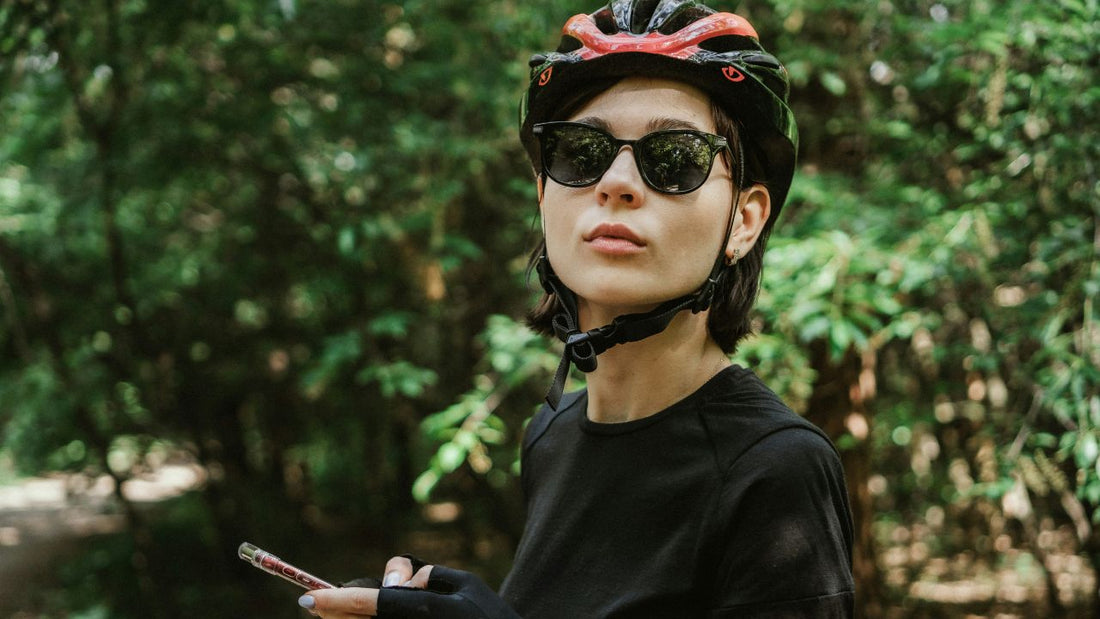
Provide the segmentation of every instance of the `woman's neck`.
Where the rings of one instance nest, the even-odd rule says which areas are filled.
[[[599,356],[597,369],[587,375],[588,401],[587,415],[592,421],[604,423],[624,422],[646,417],[661,411],[697,390],[714,375],[730,365],[728,358],[706,331],[707,311],[696,314],[684,310],[676,316],[664,331],[642,340],[612,347]]]

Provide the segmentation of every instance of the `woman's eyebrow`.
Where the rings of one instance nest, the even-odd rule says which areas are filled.
[[[600,117],[590,116],[573,120],[572,122],[580,123],[601,129],[611,134],[611,127],[609,123]]]
[[[651,132],[656,131],[660,131],[680,129],[685,129],[699,131],[703,130],[693,123],[682,119],[667,117],[659,117],[650,120],[647,126],[647,130]]]
[[[699,131],[703,131],[700,127],[689,121],[671,117],[657,117],[650,120],[647,124],[647,132],[684,129]],[[605,119],[595,116],[590,116],[572,120],[575,122],[595,127],[603,130],[612,133],[611,125]]]

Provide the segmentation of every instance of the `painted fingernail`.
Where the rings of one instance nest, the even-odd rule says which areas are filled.
[[[299,598],[298,602],[301,607],[307,609],[313,609],[315,606],[315,600],[312,596],[308,595],[304,595]]]
[[[386,574],[383,581],[382,586],[387,587],[393,586],[401,584],[401,576],[399,572],[395,571]]]

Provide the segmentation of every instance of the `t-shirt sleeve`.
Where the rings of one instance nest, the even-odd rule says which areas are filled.
[[[807,428],[787,428],[764,437],[733,462],[726,478],[720,511],[726,527],[724,545],[717,563],[710,617],[778,618],[819,617],[852,617],[853,589],[851,567],[852,525],[842,467],[834,447],[822,436]]]

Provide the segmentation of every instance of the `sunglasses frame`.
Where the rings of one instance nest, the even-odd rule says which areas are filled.
[[[583,123],[567,121],[556,121],[535,124],[531,130],[539,142],[540,163],[544,174],[559,184],[570,187],[578,188],[590,186],[599,182],[618,156],[624,146],[630,146],[637,170],[647,186],[661,193],[673,195],[687,194],[697,190],[705,184],[709,177],[715,159],[722,150],[726,150],[732,159],[734,155],[727,139],[721,136],[691,129],[675,129],[650,132],[637,139],[620,139],[604,129]],[[699,184],[688,189],[670,190],[659,187],[651,181],[642,164],[640,149],[635,145],[658,136],[669,134],[686,134],[702,139],[710,148],[708,165]],[[578,127],[593,131],[609,138],[616,147],[614,156],[610,158],[606,166],[593,180],[577,182],[564,182],[553,175],[547,165],[546,141],[542,137],[557,127]]]

